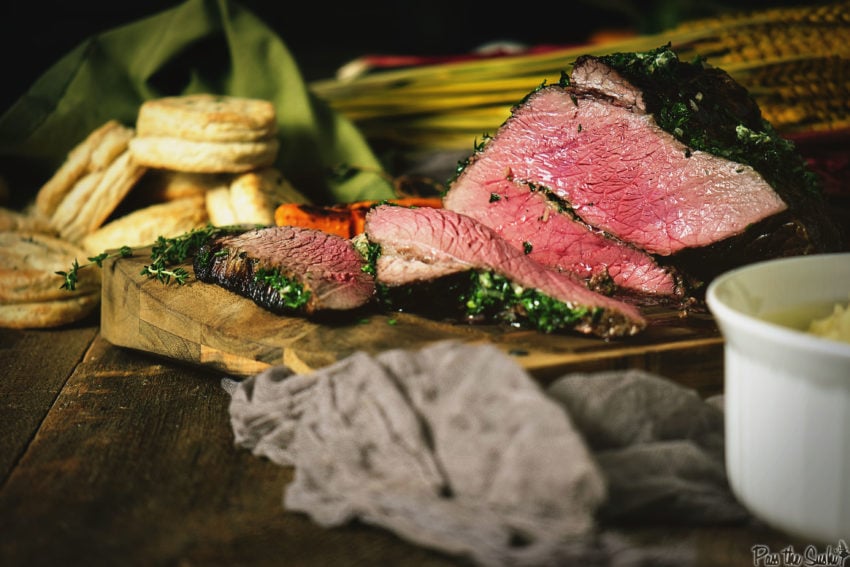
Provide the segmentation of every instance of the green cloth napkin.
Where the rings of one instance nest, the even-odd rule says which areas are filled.
[[[93,130],[111,118],[134,127],[139,106],[146,99],[200,92],[267,99],[276,105],[281,147],[276,165],[299,190],[317,204],[393,197],[392,185],[380,174],[383,168],[357,128],[309,91],[298,67],[283,41],[256,16],[236,3],[226,0],[189,0],[169,10],[88,38],[51,67],[0,119],[0,174],[9,181],[14,199],[20,202],[32,196],[66,158],[69,151]],[[34,179],[28,187],[22,179]]]

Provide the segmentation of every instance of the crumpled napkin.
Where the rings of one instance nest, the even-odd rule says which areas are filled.
[[[28,193],[14,197],[23,204],[58,167],[72,148],[96,128],[112,118],[133,127],[140,104],[146,99],[202,92],[267,99],[275,103],[281,145],[277,166],[295,187],[317,204],[394,197],[391,184],[380,174],[382,167],[360,132],[351,123],[310,92],[297,65],[281,38],[248,10],[229,0],[188,0],[169,10],[88,38],[48,69],[0,119],[0,170],[14,191]]]
[[[564,407],[590,448],[607,481],[609,498],[599,511],[599,517],[605,522],[626,523],[668,522],[698,524],[735,522],[747,518],[747,513],[732,495],[727,482],[724,457],[724,417],[717,399],[703,400],[695,391],[643,370],[632,369],[588,374],[575,373],[564,376],[552,383],[546,392]]]
[[[285,488],[284,508],[305,513],[321,526],[334,527],[355,519],[385,528],[415,543],[470,558],[483,565],[545,565],[577,560],[586,565],[687,565],[694,557],[687,547],[632,550],[616,532],[616,525],[632,520],[704,523],[737,521],[748,517],[727,487],[722,458],[722,411],[674,382],[640,371],[566,375],[544,390],[514,360],[493,346],[442,341],[417,351],[390,350],[373,357],[360,352],[311,374],[294,375],[280,365],[240,382],[224,381],[232,397],[229,410],[236,444],[281,465],[295,467],[294,481]]]

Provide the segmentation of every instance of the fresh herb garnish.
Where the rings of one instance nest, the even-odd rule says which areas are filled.
[[[526,323],[542,332],[549,333],[572,326],[578,322],[595,316],[597,310],[583,306],[574,306],[546,295],[538,290],[525,288],[496,273],[487,271],[472,271],[469,289],[461,295],[467,316],[501,320],[513,324]]]
[[[282,309],[287,310],[297,311],[308,303],[311,294],[303,285],[295,279],[287,276],[281,273],[279,268],[258,268],[253,277],[255,283],[265,286],[272,290],[274,290],[279,298],[275,303]]]
[[[151,263],[143,267],[140,273],[166,284],[173,280],[177,283],[182,285],[189,279],[189,272],[181,267],[171,268],[188,260],[210,239],[223,233],[232,231],[233,227],[215,227],[209,224],[204,227],[194,229],[176,237],[166,238],[160,235],[151,249]],[[75,258],[69,271],[57,271],[56,274],[64,278],[64,282],[59,288],[73,291],[76,287],[79,271],[94,264],[101,268],[105,259],[114,258],[125,258],[133,255],[133,249],[128,246],[122,246],[115,252],[104,252],[98,255],[88,258],[90,263],[81,265]]]
[[[122,246],[114,253],[104,252],[95,256],[87,258],[90,263],[80,265],[75,257],[70,269],[67,271],[57,271],[54,273],[64,278],[64,282],[59,288],[71,291],[75,290],[78,280],[78,270],[94,265],[101,267],[104,261],[111,257],[119,257],[123,258],[132,256],[132,249],[127,246]]]
[[[352,244],[355,250],[360,254],[364,261],[361,271],[368,274],[377,275],[377,269],[376,265],[378,257],[381,255],[381,245],[371,242],[363,232],[352,239]]]
[[[731,80],[725,72],[710,65],[701,56],[690,62],[681,61],[669,44],[646,52],[613,53],[599,58],[641,89],[648,112],[654,115],[660,127],[674,136],[689,148],[686,158],[691,156],[690,150],[698,150],[753,167],[787,201],[796,204],[822,192],[820,181],[807,165],[793,143],[779,135],[763,117],[754,99],[742,86]]]
[[[156,279],[165,284],[169,284],[173,278],[179,286],[183,284],[188,280],[189,275],[188,271],[181,267],[171,268],[173,266],[185,262],[190,258],[210,239],[231,229],[209,225],[194,229],[177,237],[167,238],[159,235],[151,250],[151,263],[143,267],[140,274]]]

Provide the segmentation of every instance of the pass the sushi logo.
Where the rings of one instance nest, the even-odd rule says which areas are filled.
[[[844,540],[840,540],[836,546],[829,545],[824,549],[820,549],[814,545],[810,545],[799,551],[790,545],[778,551],[774,551],[767,545],[756,545],[751,548],[753,563],[754,567],[837,567],[850,566],[850,548]]]

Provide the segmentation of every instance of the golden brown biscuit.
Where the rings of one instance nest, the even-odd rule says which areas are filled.
[[[283,203],[295,203],[304,204],[311,203],[309,199],[292,185],[288,179],[277,168],[271,167],[254,172],[260,179],[263,190],[270,194],[276,206]]]
[[[152,205],[136,210],[105,225],[82,239],[81,245],[88,254],[93,255],[127,246],[134,248],[152,244],[161,236],[167,238],[175,237],[205,225],[208,219],[204,195],[196,195]]]
[[[73,323],[87,317],[96,310],[100,303],[100,292],[72,295],[66,298],[53,300],[6,304],[0,303],[0,327],[16,328],[20,329],[29,328],[45,328],[56,327]]]
[[[279,147],[275,109],[271,103],[265,100],[205,94],[198,94],[163,98],[145,101],[139,109],[136,126],[137,134],[130,145],[135,161],[148,167],[198,173],[242,173],[270,165],[276,160]]]
[[[232,207],[230,196],[230,190],[228,186],[221,186],[207,192],[205,196],[207,213],[209,218],[210,223],[214,226],[230,226],[238,223],[236,212]]]
[[[149,167],[199,173],[241,173],[272,164],[278,155],[279,141],[275,138],[250,142],[208,142],[182,139],[175,137],[155,137],[148,136],[134,138],[129,145],[136,163]]]
[[[134,191],[134,195],[137,190],[148,204],[170,201],[195,196],[204,196],[207,191],[214,188],[227,185],[231,179],[231,174],[210,174],[186,172],[160,169],[149,169]]]
[[[119,156],[104,170],[90,173],[78,181],[59,205],[51,218],[51,223],[62,237],[72,242],[80,242],[82,238],[99,228],[106,220],[145,172],[146,168],[133,162],[130,152],[126,150]]]
[[[240,175],[234,178],[229,187],[230,207],[234,213],[237,223],[244,224],[270,225],[274,224],[274,213],[278,205],[285,202],[307,203],[307,199],[295,189],[276,168],[266,168]]]
[[[86,263],[86,253],[80,248],[54,236],[30,231],[0,231],[0,303],[14,303],[63,299],[74,293],[60,288],[64,280],[54,272],[69,270],[75,260],[82,264]],[[78,272],[78,290],[92,292],[100,289],[100,274],[98,269],[89,269]]]
[[[0,207],[0,231],[31,231],[43,233],[55,233],[49,221],[40,217],[33,213],[21,212]]]
[[[168,97],[145,101],[140,107],[136,126],[138,135],[142,137],[170,137],[203,142],[252,142],[269,139],[274,136],[277,130],[275,107],[267,100],[205,94],[190,95]]]
[[[127,149],[128,144],[134,133],[133,129],[126,127],[114,120],[110,120],[92,132],[79,144],[70,151],[66,159],[56,172],[38,191],[35,201],[36,212],[45,218],[50,218],[68,193],[85,175],[104,170],[119,155]]]

